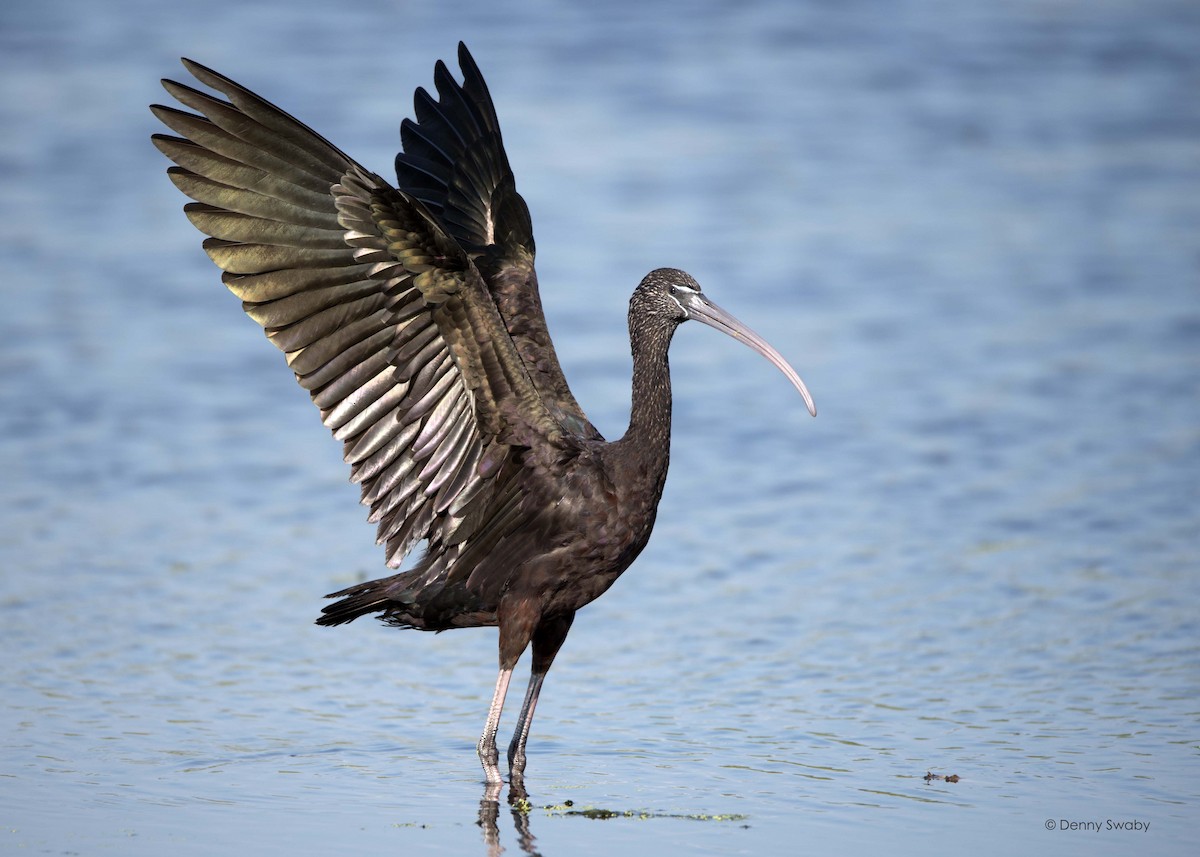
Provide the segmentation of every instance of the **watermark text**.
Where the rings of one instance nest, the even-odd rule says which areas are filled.
[[[1044,826],[1048,830],[1066,831],[1099,832],[1135,831],[1144,832],[1149,830],[1150,822],[1136,819],[1119,819],[1077,820],[1061,818],[1057,819],[1047,818]]]

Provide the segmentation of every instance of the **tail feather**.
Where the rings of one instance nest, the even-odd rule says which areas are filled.
[[[326,598],[339,598],[340,600],[322,609],[322,616],[317,619],[316,623],[323,626],[333,626],[348,623],[360,617],[400,606],[388,593],[401,574],[390,577],[366,582],[327,595]]]
[[[333,626],[348,623],[362,616],[378,613],[381,620],[394,627],[438,631],[461,627],[495,626],[498,620],[495,607],[467,590],[461,582],[448,586],[441,580],[432,583],[426,579],[426,569],[419,567],[393,576],[354,585],[325,597],[341,599],[323,608],[316,623],[323,626]]]

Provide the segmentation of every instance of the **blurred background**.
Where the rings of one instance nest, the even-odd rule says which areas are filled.
[[[0,12],[0,676],[0,849],[137,853],[267,850],[592,853],[767,853],[832,847],[1081,853],[1189,853],[1200,801],[1200,501],[1200,7],[1188,0],[821,2],[207,2],[10,0]],[[220,70],[294,114],[370,169],[389,177],[401,119],[463,39],[489,81],[520,190],[532,209],[544,306],[569,382],[593,421],[612,440],[629,416],[628,294],[650,268],[677,265],[786,354],[812,389],[821,415],[813,421],[783,377],[750,351],[699,326],[681,329],[672,351],[676,402],[671,474],[650,548],[609,594],[581,613],[539,704],[527,780],[534,808],[479,827],[480,777],[474,750],[495,675],[494,631],[422,636],[363,622],[333,631],[312,626],[324,593],[386,571],[339,452],[276,352],[221,285],[149,139],[161,76],[185,80],[181,54]],[[1148,830],[1061,831],[1073,820],[1148,823]],[[586,807],[631,816],[597,824]]]

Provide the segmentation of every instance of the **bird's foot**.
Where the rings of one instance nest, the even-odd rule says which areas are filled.
[[[499,754],[494,741],[486,742],[482,738],[477,746],[478,755],[484,771],[486,782],[490,785],[500,785],[503,781],[499,767]]]
[[[523,775],[526,765],[526,755],[524,742],[519,741],[519,739],[515,738],[508,748],[507,758],[511,775],[515,778]]]

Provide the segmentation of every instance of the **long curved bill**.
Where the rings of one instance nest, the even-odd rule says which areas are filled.
[[[684,305],[690,317],[702,322],[744,343],[765,357],[785,374],[802,396],[810,414],[815,417],[817,413],[814,401],[806,386],[795,370],[787,362],[780,353],[755,332],[743,323],[698,292],[688,294],[688,299]]]

